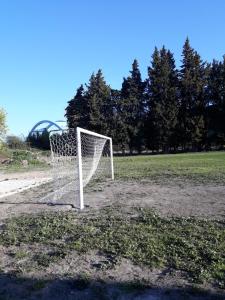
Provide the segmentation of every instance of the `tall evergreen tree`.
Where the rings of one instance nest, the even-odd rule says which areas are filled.
[[[89,120],[89,108],[87,98],[86,99],[84,88],[82,84],[77,90],[76,94],[73,99],[70,100],[66,108],[66,113],[65,115],[67,119],[67,123],[69,128],[74,128],[78,126],[84,128],[88,128]]]
[[[111,124],[111,135],[115,144],[119,146],[120,150],[125,154],[126,146],[128,144],[129,140],[126,124],[124,121],[123,116],[126,114],[124,110],[125,108],[122,101],[121,100],[121,91],[119,90],[112,89],[111,92],[111,99],[113,107],[112,121]]]
[[[223,145],[225,141],[225,121],[224,123],[225,117],[225,55],[222,62],[220,62],[213,60],[211,67],[208,86],[208,96],[209,102],[208,113],[207,117],[209,124],[208,133],[210,142],[213,142],[217,144]]]
[[[135,149],[141,152],[142,140],[142,135],[144,123],[144,104],[145,106],[143,94],[144,88],[144,83],[142,82],[141,75],[138,64],[138,61],[135,59],[132,65],[132,69],[129,76],[123,80],[121,92],[121,118],[125,124],[127,135],[128,144],[131,152]]]
[[[113,114],[113,107],[111,99],[111,91],[110,87],[106,84],[101,70],[98,70],[96,75],[92,74],[92,75],[87,86],[86,99],[87,97],[89,112],[89,120],[88,128],[99,133],[107,134],[111,131],[111,126],[110,122]]]
[[[222,142],[224,146],[225,140],[225,106],[225,54],[223,57],[223,60],[221,64],[221,79],[222,77],[220,88],[220,100],[218,104],[218,108],[221,113],[221,128],[223,135],[223,140]]]
[[[180,71],[176,70],[173,54],[164,47],[159,51],[156,47],[152,57],[152,63],[148,70],[148,77],[143,83],[137,60],[134,60],[129,76],[123,79],[121,91],[112,89],[106,83],[101,70],[91,76],[89,81],[85,88],[81,85],[77,90],[76,95],[68,103],[65,114],[69,127],[81,127],[112,136],[114,140],[123,151],[128,144],[131,154],[133,150],[141,151],[144,145],[152,149],[162,149],[166,152],[170,149],[182,145],[183,149],[187,150],[191,148],[197,150],[204,145],[212,143],[223,145],[225,144],[225,56],[221,62],[213,61],[212,65],[207,64],[202,61],[199,54],[191,47],[188,39],[186,39],[182,54],[182,65]]]
[[[184,149],[191,145],[194,150],[200,147],[203,141],[205,132],[205,127],[204,112],[206,103],[205,102],[205,88],[207,83],[206,79],[205,68],[205,63],[203,63],[198,53],[190,46],[189,39],[187,38],[184,45],[182,55],[183,57],[182,64],[179,76],[180,78],[180,111],[179,118],[180,140],[182,144]]]
[[[178,108],[178,92],[177,94],[178,81],[177,72],[173,55],[169,50],[166,50],[164,46],[160,51],[156,47],[152,57],[152,66],[148,68],[148,77],[149,75],[148,84],[149,107],[148,124],[148,135],[152,148],[158,149],[162,148],[166,152],[170,149],[168,148],[175,145],[175,129],[177,124]]]

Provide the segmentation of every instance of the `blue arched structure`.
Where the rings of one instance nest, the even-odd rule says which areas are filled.
[[[53,122],[49,120],[42,120],[35,124],[29,133],[28,137],[30,137],[37,133],[41,133],[46,130],[49,131],[50,131],[51,126],[52,127],[57,130],[61,130],[65,129],[65,126],[61,126],[63,125],[59,123],[65,123],[65,121],[57,121]],[[41,126],[40,125],[45,125],[43,126],[39,129],[37,128]]]

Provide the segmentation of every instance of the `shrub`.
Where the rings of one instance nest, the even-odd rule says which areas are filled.
[[[6,141],[7,144],[10,149],[26,149],[27,147],[26,141],[25,143],[20,137],[16,136],[7,136]]]

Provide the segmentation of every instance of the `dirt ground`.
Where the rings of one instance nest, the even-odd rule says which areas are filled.
[[[75,252],[64,258],[60,262],[51,264],[48,268],[32,271],[23,271],[26,275],[23,279],[24,285],[13,275],[15,263],[11,254],[16,249],[1,247],[0,251],[2,267],[6,275],[0,275],[0,299],[45,299],[49,300],[58,299],[114,299],[157,300],[162,299],[166,300],[179,299],[225,299],[224,291],[216,291],[210,286],[200,286],[207,289],[207,294],[194,291],[192,286],[185,280],[181,273],[174,270],[151,270],[147,268],[134,265],[128,260],[122,259],[120,263],[116,265],[114,269],[99,268],[108,258],[93,252],[83,255],[79,255]],[[156,209],[161,216],[192,216],[213,219],[225,219],[225,186],[219,185],[194,185],[189,182],[173,182],[169,184],[155,184],[149,180],[120,182],[116,180],[115,181],[88,187],[84,194],[85,208],[83,213],[97,213],[100,208],[113,206],[118,207],[122,205],[128,212],[130,207],[148,207]],[[38,213],[42,211],[60,211],[74,210],[75,214],[79,212],[78,208],[74,208],[69,204],[73,203],[78,206],[77,198],[73,195],[66,195],[64,204],[56,205],[50,205],[41,201],[44,195],[52,191],[51,183],[44,184],[0,199],[0,220],[26,213]],[[31,172],[14,174],[1,174],[0,180],[22,180],[47,177],[44,171]],[[87,273],[92,279],[91,285],[80,289],[74,287],[78,285],[72,280],[80,273]],[[122,283],[132,281],[152,283],[152,288],[139,291],[134,291]],[[24,251],[34,253],[41,250],[36,248],[34,244],[30,246],[24,245]],[[26,269],[27,262],[22,259],[19,267]],[[4,296],[4,291],[9,294],[8,298],[1,297],[1,291]],[[39,288],[41,278],[43,283]],[[44,253],[49,249],[43,249]],[[70,275],[65,277],[65,273]]]
[[[27,300],[37,300],[41,299],[48,300],[109,300],[113,299],[118,300],[209,300],[222,300],[225,296],[223,290],[216,290],[211,286],[207,285],[195,286],[185,280],[183,272],[170,269],[150,269],[143,266],[142,267],[132,264],[128,259],[122,259],[113,269],[102,268],[108,261],[106,257],[93,252],[87,254],[79,255],[74,251],[59,262],[50,264],[50,266],[29,271],[33,262],[27,262],[23,258],[17,265],[24,271],[27,267],[26,277],[16,276],[16,271],[12,268],[13,262],[13,255],[9,256],[9,249],[0,248],[1,256],[3,262],[3,266],[6,271],[4,276],[0,275],[0,299]],[[23,246],[23,251],[35,253],[41,250],[44,252],[48,249],[38,249],[34,246]],[[85,274],[92,280],[79,279],[81,274]],[[17,250],[12,247],[10,250],[13,253]],[[1,297],[5,293],[9,298]],[[146,289],[139,284],[146,285]],[[136,287],[133,283],[136,282]],[[30,264],[28,269],[28,263]]]
[[[174,182],[162,184],[156,184],[148,180],[120,182],[116,180],[112,182],[99,183],[86,189],[84,195],[85,210],[99,209],[106,206],[119,206],[128,207],[132,206],[139,207],[150,207],[156,209],[159,214],[163,216],[191,216],[214,219],[225,219],[225,185],[194,185],[189,182]],[[67,194],[62,202],[54,206],[49,202],[41,201],[45,195],[52,192],[52,183],[46,183],[0,199],[0,219],[2,219],[24,213],[36,213],[47,210],[52,211],[75,209],[79,207],[78,199],[78,195],[74,194]],[[36,182],[43,180],[43,178],[48,178],[46,171],[34,171],[34,172],[7,174],[0,174],[0,181],[7,180],[7,184],[16,180],[23,180],[35,178]],[[74,209],[70,204],[75,205]]]

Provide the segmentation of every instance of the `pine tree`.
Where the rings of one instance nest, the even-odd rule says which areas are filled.
[[[68,127],[70,128],[74,128],[78,126],[84,128],[88,128],[89,120],[89,110],[87,98],[86,99],[84,88],[82,84],[77,90],[76,94],[73,99],[72,99],[68,102],[68,106],[66,108],[66,113],[65,115],[67,119]]]
[[[184,45],[182,54],[183,58],[180,73],[180,103],[179,124],[180,140],[182,144],[184,149],[191,145],[193,149],[197,150],[201,145],[203,141],[205,133],[205,127],[204,112],[206,103],[205,102],[205,88],[206,84],[205,63],[203,63],[198,53],[190,46],[189,39],[187,38]]]
[[[148,92],[149,102],[148,128],[149,132],[148,133],[149,143],[153,149],[159,150],[161,147],[166,153],[175,143],[175,131],[177,123],[178,109],[178,95],[177,91],[178,83],[177,71],[175,67],[175,61],[171,52],[164,47],[159,51],[156,47],[152,57],[152,66],[148,68],[148,73],[149,77],[148,82]]]
[[[225,139],[225,108],[225,55],[223,56],[222,69],[222,80],[221,84],[220,101],[220,107],[222,118],[222,124],[223,140],[223,145],[224,147]]]
[[[131,153],[135,149],[140,152],[143,141],[142,140],[142,135],[144,123],[144,113],[145,105],[143,93],[144,89],[144,85],[141,78],[141,75],[138,64],[138,61],[135,59],[132,65],[132,69],[130,72],[131,75],[123,79],[122,87],[121,92],[121,103],[120,107],[121,119],[125,123],[124,128],[127,133],[126,137],[127,137],[129,148]]]
[[[208,96],[209,102],[208,113],[207,118],[209,123],[208,134],[208,138],[211,143],[215,143],[219,145],[223,145],[225,141],[225,121],[224,123],[225,117],[225,55],[222,62],[220,62],[213,60],[210,71],[208,89]]]
[[[39,144],[41,149],[48,150],[50,150],[50,146],[49,133],[47,129],[44,129],[44,130],[40,136]]]
[[[147,116],[146,120],[145,129],[146,144],[147,148],[154,150],[158,150],[159,148],[158,134],[155,129],[156,120],[154,112],[154,101],[158,91],[157,87],[157,83],[155,79],[156,78],[158,77],[158,73],[160,62],[160,58],[158,49],[155,47],[152,57],[151,67],[148,67],[148,78],[146,81],[147,112]]]
[[[96,132],[104,134],[109,134],[111,130],[111,126],[110,122],[113,114],[113,107],[111,99],[111,91],[110,86],[107,85],[105,81],[101,70],[98,70],[97,74],[92,74],[92,75],[87,86],[86,99],[87,97],[89,112],[89,120],[88,128]]]
[[[122,150],[123,154],[125,154],[126,146],[128,144],[129,140],[126,123],[124,121],[124,117],[126,114],[126,110],[124,104],[123,106],[123,101],[121,101],[121,91],[119,90],[112,89],[111,92],[111,97],[113,108],[113,118],[111,124],[111,135],[113,139],[114,144],[118,146],[120,150]]]

